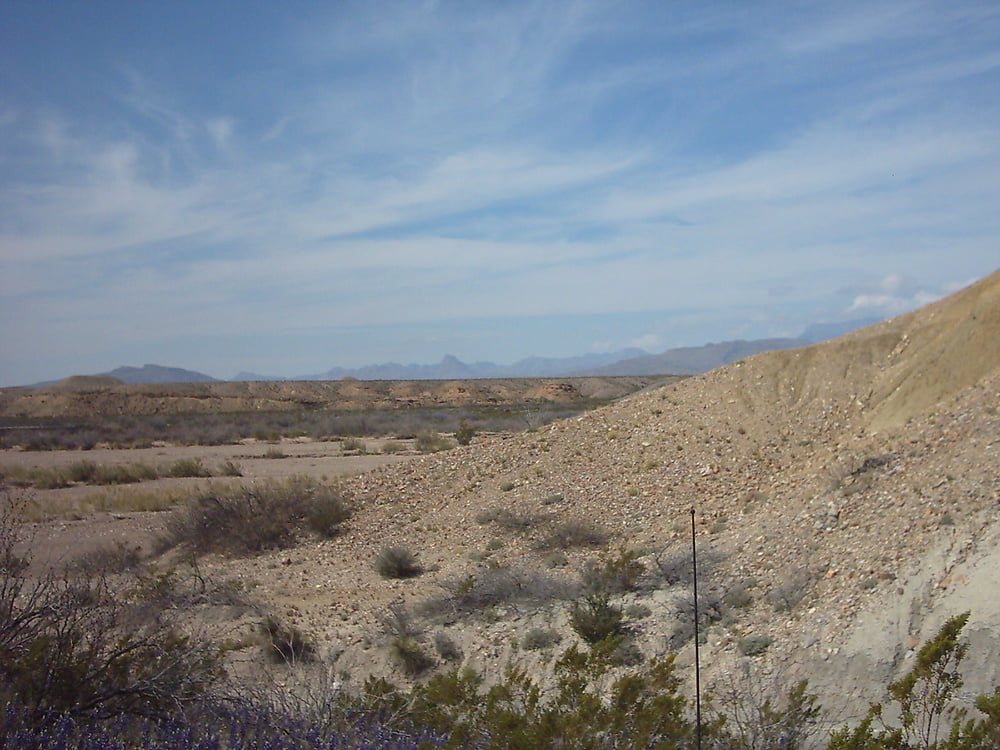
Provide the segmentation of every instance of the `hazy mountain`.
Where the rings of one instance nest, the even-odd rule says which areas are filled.
[[[203,373],[174,367],[166,367],[154,364],[146,364],[141,367],[124,366],[100,375],[107,375],[118,379],[125,383],[138,384],[180,383],[185,382],[215,382],[217,379]]]
[[[847,321],[828,323],[815,323],[807,327],[800,337],[814,343],[826,340],[879,322],[883,318],[873,317]]]
[[[233,382],[272,381],[280,381],[289,380],[285,376],[265,375],[245,371],[241,371],[229,380]]]
[[[352,377],[364,380],[476,379],[481,378],[538,377],[561,376],[581,369],[598,367],[621,360],[647,354],[643,350],[631,348],[615,352],[559,358],[529,357],[509,365],[500,365],[490,362],[465,363],[451,355],[447,355],[437,364],[426,365],[389,363],[352,368],[335,367],[322,374],[294,378],[304,380]]]
[[[587,375],[604,376],[665,374],[690,375],[702,373],[764,351],[793,348],[810,344],[806,339],[776,338],[749,341],[741,340],[713,343],[698,347],[685,347],[668,350],[660,354],[646,355],[623,360],[602,367],[574,372],[579,376]]]

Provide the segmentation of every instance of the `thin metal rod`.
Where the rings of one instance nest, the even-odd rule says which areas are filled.
[[[692,556],[692,571],[694,606],[694,635],[695,657],[695,687],[696,709],[696,748],[701,750],[702,725],[700,691],[700,656],[699,633],[699,613],[697,559],[695,523],[695,508],[690,508],[691,522]]]

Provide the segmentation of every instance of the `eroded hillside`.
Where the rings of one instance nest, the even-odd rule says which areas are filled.
[[[414,619],[423,648],[442,668],[460,663],[494,675],[511,661],[543,672],[554,651],[577,639],[567,620],[586,562],[633,549],[647,572],[630,591],[616,594],[637,648],[646,657],[677,647],[682,667],[691,661],[685,586],[672,571],[687,542],[692,506],[706,563],[703,586],[714,613],[702,654],[710,681],[725,681],[741,661],[772,682],[805,675],[841,719],[856,712],[905,664],[910,649],[954,612],[972,609],[969,690],[984,690],[1000,682],[1000,604],[995,595],[1000,568],[1000,346],[1000,272],[963,291],[913,313],[804,349],[759,355],[725,368],[628,397],[610,406],[521,435],[481,439],[472,445],[357,477],[349,486],[356,508],[345,535],[239,563],[239,576],[322,646],[339,669],[358,678],[372,671],[406,679],[384,635],[387,607],[400,601]],[[409,580],[385,580],[372,565],[381,547],[404,544],[417,554],[425,573]],[[580,537],[558,541],[567,521],[608,532],[608,542]],[[560,646],[529,648],[524,637],[537,629],[557,633]],[[506,591],[469,608],[466,596],[486,585]],[[455,645],[451,661],[433,645],[447,641]],[[218,570],[233,574],[232,561],[218,561]]]

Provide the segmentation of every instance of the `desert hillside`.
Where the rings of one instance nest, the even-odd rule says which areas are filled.
[[[217,560],[218,570],[253,581],[254,591],[318,641],[345,674],[360,676],[373,671],[403,678],[380,634],[389,603],[400,602],[413,613],[429,653],[433,639],[452,641],[463,664],[494,673],[511,661],[543,672],[552,650],[525,648],[524,634],[541,628],[557,634],[563,647],[577,638],[567,623],[569,602],[556,596],[489,599],[473,610],[433,606],[502,573],[523,593],[533,586],[531,574],[574,582],[587,562],[627,548],[636,551],[646,570],[642,583],[620,597],[637,647],[645,657],[678,647],[683,673],[690,674],[692,643],[684,634],[684,586],[671,577],[672,558],[687,548],[691,508],[695,508],[699,545],[706,562],[703,585],[715,613],[702,654],[709,682],[724,682],[742,662],[765,681],[784,682],[806,675],[829,709],[838,717],[855,716],[907,662],[913,648],[953,613],[971,609],[967,689],[981,692],[1000,682],[1000,395],[1000,276],[999,271],[955,295],[906,315],[807,348],[761,354],[709,373],[632,395],[612,405],[517,436],[481,438],[470,446],[384,468],[351,480],[348,488],[356,508],[345,535],[239,563]],[[374,571],[373,560],[382,547],[403,544],[416,553],[425,573],[407,580],[385,580]],[[581,538],[552,542],[567,520],[608,532],[609,541]]]
[[[161,384],[128,384],[109,376],[72,376],[52,385],[36,388],[19,387],[0,389],[0,416],[25,418],[86,417],[96,418],[124,414],[134,415],[237,412],[246,411],[290,411],[306,409],[340,409],[347,410],[447,406],[501,406],[543,402],[584,405],[618,398],[655,383],[670,382],[678,378],[668,376],[532,378],[422,381],[361,381],[351,378],[329,381],[287,381],[213,382]]]

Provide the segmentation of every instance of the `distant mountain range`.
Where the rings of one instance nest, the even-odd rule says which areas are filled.
[[[217,382],[218,379],[200,372],[173,367],[167,367],[154,364],[146,364],[141,367],[123,366],[109,372],[100,374],[117,378],[125,383],[134,384],[152,384],[186,382]]]
[[[687,347],[672,349],[660,354],[648,354],[618,361],[598,368],[572,373],[576,375],[606,376],[667,374],[682,375],[693,375],[713,369],[761,352],[805,346],[813,342],[803,338],[775,338],[748,341],[739,340],[708,344],[698,347]]]
[[[329,380],[351,377],[361,380],[418,380],[582,376],[650,375],[659,374],[690,375],[701,373],[760,352],[802,346],[830,338],[876,322],[876,318],[835,323],[812,324],[799,337],[731,341],[671,349],[659,354],[651,354],[635,347],[614,352],[561,358],[530,357],[508,365],[500,365],[490,362],[465,363],[450,354],[437,363],[429,365],[388,363],[352,368],[335,367],[323,373],[289,378],[240,371],[231,381]],[[113,377],[125,383],[146,384],[218,381],[210,375],[181,368],[147,364],[141,367],[124,366],[100,375]]]

